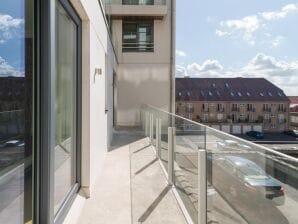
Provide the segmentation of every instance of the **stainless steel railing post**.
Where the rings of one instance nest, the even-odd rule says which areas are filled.
[[[149,116],[148,118],[149,112],[145,112],[145,136],[148,137],[149,135]]]
[[[173,185],[174,181],[174,161],[175,143],[175,128],[173,127],[168,127],[168,181],[169,185]]]
[[[154,145],[153,142],[153,138],[154,138],[153,134],[154,130],[154,117],[153,113],[150,113],[150,115],[149,119],[150,123],[149,122],[150,126],[149,133],[150,140],[150,144]]]
[[[161,159],[161,119],[157,118],[156,119],[156,157],[160,159]]]
[[[199,185],[198,193],[198,224],[206,224],[207,222],[207,182],[206,163],[206,150],[199,150],[198,155],[198,187]]]

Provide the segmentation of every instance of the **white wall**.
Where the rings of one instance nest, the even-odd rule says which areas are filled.
[[[83,93],[82,100],[82,157],[82,188],[88,197],[92,192],[92,188],[104,162],[105,155],[109,146],[112,137],[112,107],[110,102],[111,98],[111,86],[110,84],[113,70],[117,65],[107,30],[104,18],[98,0],[71,0],[82,21],[83,30],[82,37],[83,41],[82,76],[82,89]]]
[[[117,54],[119,62],[117,73],[117,102],[116,115],[117,125],[122,126],[135,126],[140,124],[140,116],[139,109],[142,104],[149,104],[168,110],[170,109],[171,77],[170,71],[171,65],[171,0],[168,0],[167,15],[161,20],[154,20],[154,52],[136,53],[126,52],[122,52],[122,20],[114,20],[112,25],[113,31],[113,40],[117,49]]]

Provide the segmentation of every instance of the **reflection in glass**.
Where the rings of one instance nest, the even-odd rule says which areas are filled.
[[[69,16],[65,10],[57,0],[56,15],[56,90],[55,113],[55,144],[55,175],[54,198],[54,202],[55,214],[76,181],[75,170],[76,140],[76,90],[77,58],[77,26]]]
[[[34,39],[33,20],[34,16],[33,5],[33,1],[13,0],[2,0],[0,6],[0,223],[26,223],[32,220],[32,150],[33,113],[32,108],[33,96],[32,92],[33,74],[33,49]]]

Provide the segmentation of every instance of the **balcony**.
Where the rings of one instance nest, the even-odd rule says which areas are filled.
[[[148,1],[142,0],[113,0],[109,2],[109,7],[107,7],[107,13],[111,15],[113,19],[120,19],[124,17],[151,17],[155,19],[163,19],[167,14],[168,8],[165,0],[152,0]]]
[[[270,149],[238,138],[189,120],[178,117],[150,106],[145,106],[141,112],[144,132],[156,153],[169,185],[173,186],[173,191],[180,207],[189,223],[284,223],[296,223],[298,218],[295,214],[297,202],[295,198],[298,196],[297,183],[298,159],[280,153]],[[253,168],[258,171],[253,173],[238,165],[241,163]],[[255,180],[259,182],[263,177],[267,181],[257,184]]]
[[[77,223],[101,224],[136,223],[162,223],[185,224],[187,223],[181,210],[175,198],[173,188],[167,184],[167,180],[161,165],[161,161],[157,159],[154,146],[149,142],[149,138],[145,136],[141,130],[119,130],[114,132],[112,147],[106,158],[102,172],[98,177],[92,197],[86,201]],[[69,219],[64,223],[75,223]]]

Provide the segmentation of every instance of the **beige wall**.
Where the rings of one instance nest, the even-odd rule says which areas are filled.
[[[249,114],[251,119],[246,123],[258,123],[262,123],[263,130],[269,132],[278,132],[290,129],[289,128],[289,102],[280,102],[276,101],[272,102],[237,102],[215,101],[210,102],[196,101],[190,101],[184,102],[179,100],[176,104],[176,113],[184,117],[191,119],[195,121],[206,123],[228,123],[231,118],[233,113],[237,117],[237,121],[241,114],[247,115]],[[266,113],[269,115],[271,122],[263,124],[263,119]],[[277,111],[278,104],[284,104],[285,112]],[[263,111],[263,103],[267,103],[271,111]],[[232,111],[232,104],[238,104],[239,107],[239,111]],[[224,111],[220,112],[217,111],[217,105],[222,103]],[[247,104],[249,103],[253,105],[254,111],[247,111]],[[279,124],[279,116],[284,116],[286,123]],[[190,102],[193,106],[193,112],[187,110],[187,106]],[[208,104],[208,111],[204,112],[202,108],[204,103]],[[218,114],[222,114],[223,117],[221,121],[218,120]],[[204,114],[208,116],[208,121],[204,121]],[[239,106],[244,103],[243,107]]]
[[[113,72],[117,66],[110,39],[107,30],[104,18],[99,4],[97,0],[71,0],[82,21],[82,39],[83,43],[82,72],[82,172],[82,188],[86,195],[90,196],[96,178],[101,171],[101,168],[112,137],[112,124],[113,106],[111,102],[111,89],[112,91],[111,79]]]
[[[122,53],[122,20],[113,20],[112,30],[113,36],[113,40],[117,49],[117,54],[119,62],[117,73],[117,83],[116,81],[117,91],[116,120],[118,126],[133,126],[140,125],[140,116],[139,109],[142,104],[149,104],[168,110],[170,106],[170,90],[171,77],[170,73],[171,39],[171,6],[170,8],[171,1],[168,0],[167,15],[161,20],[154,20],[154,52],[138,53]]]

